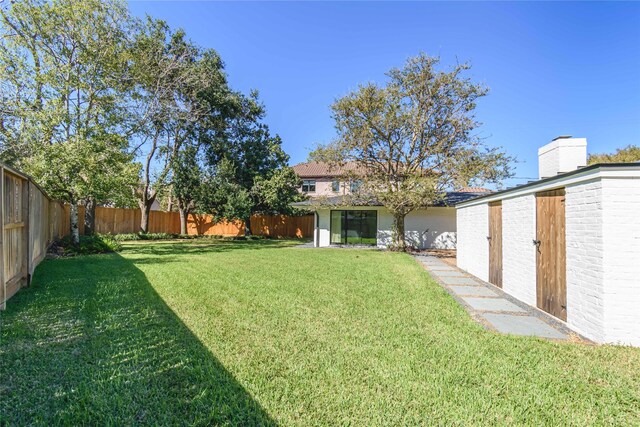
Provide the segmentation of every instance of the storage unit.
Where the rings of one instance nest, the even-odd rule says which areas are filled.
[[[616,343],[640,346],[640,163],[592,165],[457,204],[457,261],[459,267],[482,279],[502,287],[505,292],[566,322],[569,327],[588,338],[601,343]],[[586,155],[582,142],[565,137],[551,143],[557,148],[575,147]],[[542,149],[541,163],[549,159],[566,167],[548,146]],[[572,154],[576,167],[583,163],[580,155]],[[541,173],[549,174],[550,165],[541,165]]]

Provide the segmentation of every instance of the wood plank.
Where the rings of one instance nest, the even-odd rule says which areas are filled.
[[[31,256],[32,252],[30,247],[29,228],[29,211],[30,207],[29,200],[29,181],[24,179],[22,187],[22,212],[21,212],[23,223],[21,241],[23,252],[21,255],[21,274],[25,280],[24,286],[29,286],[29,269]]]
[[[6,309],[6,284],[4,264],[4,247],[5,243],[4,234],[4,208],[5,204],[4,202],[5,198],[4,193],[4,180],[5,170],[4,166],[0,166],[0,237],[0,309]]]
[[[10,230],[18,228],[22,228],[26,225],[25,224],[24,222],[16,222],[18,223],[14,223],[6,224],[4,226],[4,230]]]
[[[564,202],[565,198],[565,189],[557,189],[536,194],[536,239],[539,243],[537,245],[537,298],[537,307],[563,320],[567,320],[566,295],[566,223]]]
[[[499,287],[502,287],[503,266],[502,253],[502,202],[500,201],[489,203],[489,234],[488,238],[489,248],[489,282]]]

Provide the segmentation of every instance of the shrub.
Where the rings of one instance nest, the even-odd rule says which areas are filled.
[[[141,240],[140,235],[136,233],[127,233],[123,234],[117,234],[112,237],[117,241],[130,241]]]
[[[270,238],[262,235],[238,236],[206,235],[189,235],[183,234],[161,233],[126,233],[124,234],[119,234],[112,236],[114,240],[119,241],[153,240],[187,239],[203,239],[226,240],[236,241],[249,240],[260,240]]]
[[[68,255],[82,255],[104,253],[116,252],[120,250],[121,246],[119,242],[115,240],[113,236],[109,235],[95,235],[93,236],[80,236],[80,240],[78,244],[74,245],[70,236],[66,236],[57,240],[54,244],[54,249],[57,254]]]
[[[126,233],[124,234],[118,234],[112,237],[118,241],[125,241],[148,240],[163,240],[181,238],[188,237],[177,234],[165,233]]]

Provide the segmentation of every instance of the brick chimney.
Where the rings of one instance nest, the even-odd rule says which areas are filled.
[[[586,138],[573,138],[570,136],[558,136],[549,143],[538,150],[539,168],[539,179],[556,176],[558,174],[572,171],[587,165],[587,142]]]

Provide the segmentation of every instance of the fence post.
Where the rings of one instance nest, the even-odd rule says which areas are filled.
[[[29,238],[30,230],[29,211],[30,213],[30,193],[29,189],[30,185],[30,179],[25,179],[22,188],[22,222],[24,223],[22,237],[24,251],[22,265],[22,270],[25,280],[24,287],[29,286],[30,282],[30,262],[32,251]]]

